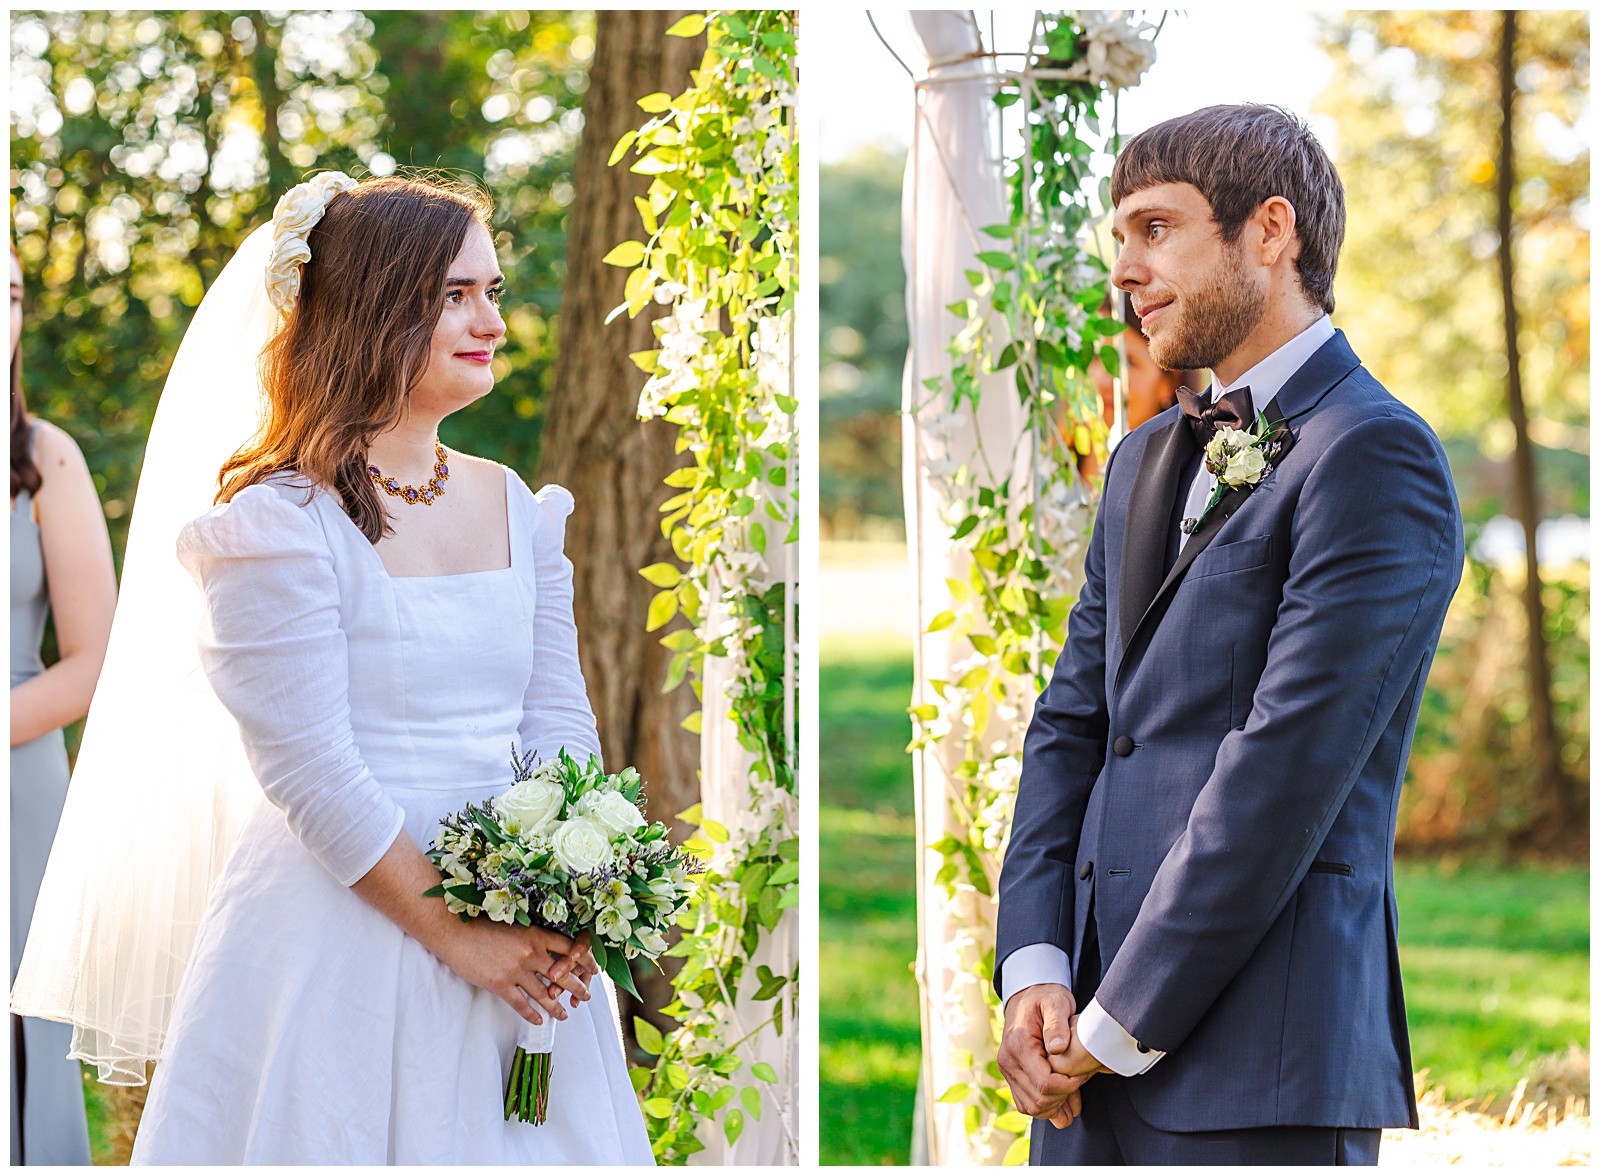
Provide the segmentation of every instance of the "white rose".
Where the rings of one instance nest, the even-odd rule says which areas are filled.
[[[629,834],[645,824],[644,818],[636,806],[620,793],[616,792],[590,793],[595,798],[589,814],[612,834]]]
[[[1232,486],[1236,486],[1253,483],[1259,479],[1265,464],[1264,458],[1260,450],[1254,447],[1247,447],[1231,456],[1223,473],[1222,480]]]
[[[565,869],[574,874],[587,873],[610,863],[613,853],[608,833],[595,818],[579,816],[562,823],[553,833],[552,848],[558,863]]]
[[[547,832],[551,824],[558,818],[565,800],[565,793],[558,785],[546,779],[533,778],[519,783],[505,793],[495,798],[491,805],[511,833],[539,835]]]

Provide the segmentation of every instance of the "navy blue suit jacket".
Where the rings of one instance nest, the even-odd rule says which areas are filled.
[[[1141,1117],[1164,1131],[1193,1131],[1279,1125],[1362,1127],[1417,1125],[1397,948],[1392,848],[1399,793],[1427,673],[1465,558],[1460,514],[1445,454],[1433,431],[1367,373],[1339,331],[1285,384],[1267,411],[1291,431],[1291,447],[1257,488],[1229,493],[1165,570],[1170,522],[1194,439],[1176,407],[1131,433],[1113,454],[1066,643],[1028,730],[1014,822],[1000,881],[996,987],[1009,952],[1033,942],[1053,942],[1076,966],[1092,904],[1103,970],[1097,1000],[1140,1043],[1169,1055],[1126,1087]]]

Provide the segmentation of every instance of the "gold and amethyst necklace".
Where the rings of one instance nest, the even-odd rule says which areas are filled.
[[[420,503],[431,506],[436,498],[444,496],[445,490],[443,484],[450,477],[444,449],[436,439],[436,461],[433,478],[420,489],[410,485],[401,486],[394,478],[386,478],[376,466],[369,464],[368,471],[378,486],[391,496],[400,498],[409,505]]]

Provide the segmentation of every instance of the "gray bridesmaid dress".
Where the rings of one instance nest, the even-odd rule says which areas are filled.
[[[11,1016],[10,1160],[11,1164],[91,1164],[80,1064],[68,1058],[73,1028],[65,1023]],[[69,773],[63,734],[59,728],[10,751],[10,976],[15,980],[47,860],[66,797]],[[44,671],[40,650],[49,603],[39,528],[33,519],[31,496],[25,489],[18,494],[11,513],[11,684],[12,688]]]

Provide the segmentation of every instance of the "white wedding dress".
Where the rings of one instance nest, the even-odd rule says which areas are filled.
[[[179,556],[204,587],[208,619],[201,659],[217,694],[238,721],[251,766],[265,793],[212,894],[179,990],[134,1149],[134,1163],[649,1164],[653,1159],[622,1051],[611,986],[602,982],[556,1031],[548,1122],[540,1127],[502,1119],[503,1092],[520,1020],[498,997],[470,985],[348,888],[380,859],[402,827],[425,848],[442,816],[509,786],[512,742],[550,757],[562,746],[581,759],[600,749],[578,662],[563,531],[572,496],[557,486],[533,494],[507,470],[510,568],[443,577],[390,577],[373,547],[330,497],[278,482],[251,487],[188,525],[179,539]]]

